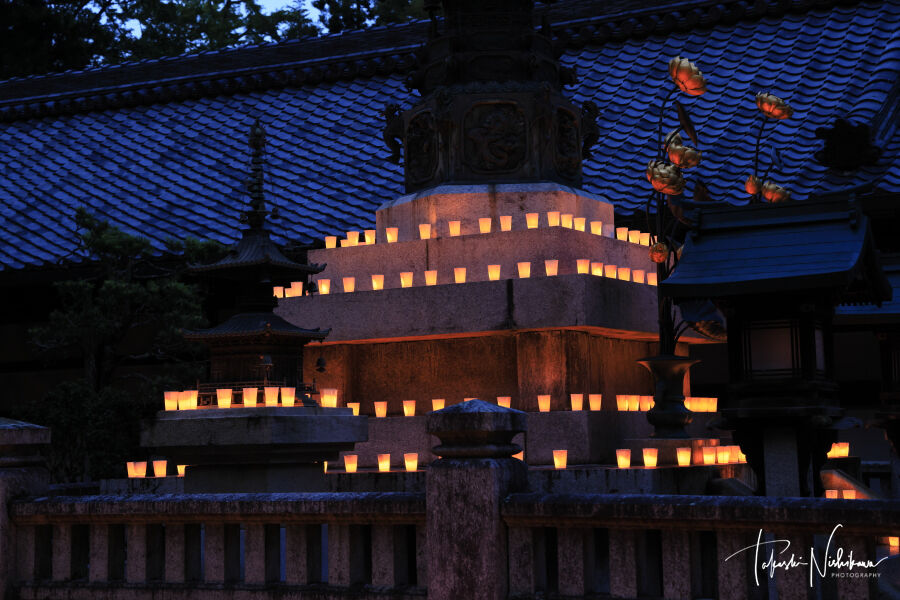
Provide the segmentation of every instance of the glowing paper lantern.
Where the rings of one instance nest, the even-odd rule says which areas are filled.
[[[556,276],[558,273],[558,260],[553,259],[553,260],[548,259],[544,261],[545,265],[545,271],[547,276]]]
[[[617,464],[618,468],[629,468],[631,461],[631,449],[617,449],[616,452]]]
[[[397,242],[398,238],[398,227],[391,227],[385,228],[385,232],[386,238],[388,243],[393,243]]]
[[[826,497],[826,498],[831,499],[837,499],[838,497],[838,490],[834,489],[827,489],[826,491],[825,489]]]
[[[274,286],[273,289],[273,293],[274,297],[281,299],[284,298],[284,287],[282,286]]]
[[[346,293],[351,293],[355,291],[355,277],[342,277],[343,291]]]
[[[497,405],[506,408],[511,408],[511,397],[505,396],[497,397]]]
[[[280,387],[281,396],[281,400],[282,406],[289,407],[293,407],[295,404],[295,395],[296,389],[293,387]]]
[[[290,290],[294,296],[303,296],[303,281],[296,281],[291,283]]]
[[[643,412],[649,411],[651,407],[651,402],[654,398],[651,396],[639,396],[639,410]]]
[[[742,463],[746,463],[747,459],[745,454],[739,450],[738,451],[738,462]]]
[[[323,461],[323,472],[326,473],[328,472],[328,461]]]
[[[604,264],[601,262],[595,262],[590,262],[590,271],[591,275],[596,276],[603,276],[604,270]]]
[[[390,472],[390,454],[378,454],[377,457],[378,464],[378,468],[379,472]]]
[[[517,453],[512,455],[512,457],[521,461],[524,461],[524,451],[521,451]]]
[[[603,232],[603,225],[602,221],[590,221],[590,232],[595,235],[599,235],[602,236]]]
[[[547,213],[548,226],[555,227],[560,225],[560,211],[552,211]]]
[[[680,466],[689,466],[691,463],[691,457],[692,451],[690,447],[680,447],[676,448],[676,452],[677,464]]]
[[[171,411],[178,410],[178,405],[179,391],[165,391],[164,394],[164,407],[166,411]]]
[[[640,242],[640,231],[634,230],[628,230],[628,242],[636,244]]]
[[[600,411],[602,402],[602,394],[589,394],[589,407],[591,411]]]
[[[613,278],[613,279],[617,278],[617,265],[612,265],[606,264],[608,265],[604,265],[604,275],[608,278]]]
[[[643,448],[642,450],[644,466],[647,468],[654,468],[657,466],[658,452],[658,448]]]
[[[455,237],[461,235],[461,222],[457,220],[448,222],[449,234],[451,237]]]
[[[590,272],[591,262],[589,259],[577,259],[576,264],[577,262],[577,274],[587,274]]]
[[[330,279],[320,279],[316,281],[318,290],[321,295],[328,295],[330,292]]]
[[[499,280],[501,269],[501,265],[487,265],[489,280],[494,281]]]
[[[419,231],[420,239],[427,240],[431,238],[431,223],[424,223],[419,225]]]
[[[372,285],[372,289],[376,291],[383,289],[384,281],[384,274],[371,274]]]
[[[337,236],[325,236],[325,245],[326,249],[333,249],[337,247]]]
[[[139,461],[128,464],[132,465],[131,470],[132,473],[131,477],[138,478],[142,478],[146,477],[147,463],[146,461]]]
[[[565,469],[567,464],[567,450],[564,449],[560,450],[553,450],[553,454],[554,466],[557,469]]]
[[[265,406],[269,407],[278,405],[279,387],[264,387],[264,400]]]
[[[343,460],[346,473],[355,473],[357,470],[358,459],[358,455],[352,455],[348,454],[343,456]]]
[[[570,214],[561,214],[561,224],[563,228],[573,229],[573,223],[574,215]]]
[[[616,398],[617,411],[624,412],[628,410],[628,395],[618,395],[617,393]]]
[[[408,288],[412,286],[413,278],[413,272],[400,272],[401,288]]]
[[[229,388],[225,389],[216,389],[217,399],[217,407],[223,409],[230,408],[232,403],[233,393],[232,389]]]
[[[528,229],[533,229],[538,228],[539,224],[539,213],[526,213],[526,225]]]
[[[583,217],[575,217],[573,224],[575,230],[583,232],[586,230],[586,219]]]
[[[716,462],[716,447],[707,446],[702,448],[702,457],[704,465],[714,465]]]
[[[479,218],[479,232],[483,234],[491,233],[492,220],[489,216],[485,218]]]
[[[352,245],[349,240],[344,239],[340,239],[340,247],[343,248],[347,247],[351,247]]]
[[[166,477],[167,471],[167,460],[155,460],[152,461],[154,477]]]
[[[186,468],[187,465],[176,465],[177,469],[177,476],[179,477],[183,477],[185,476]]]
[[[511,225],[512,217],[508,215],[504,215],[499,217],[501,231],[511,231]]]
[[[896,536],[889,536],[888,538],[889,552],[891,556],[895,555],[900,554],[900,537]]]
[[[445,399],[432,399],[432,409],[433,411],[442,410],[445,406]]]
[[[424,272],[425,276],[425,280],[426,286],[432,286],[436,285],[437,281],[437,270],[428,270]]]
[[[645,271],[635,269],[637,270],[632,271],[632,282],[643,284],[645,281]]]
[[[366,245],[371,245],[375,244],[376,234],[376,230],[365,230],[364,235],[365,233],[365,241]]]
[[[842,495],[843,499],[857,499],[857,491],[852,489],[845,489],[843,490],[842,491]]]
[[[849,449],[850,445],[849,442],[842,442],[838,444],[839,448],[839,457],[849,457]]]
[[[359,240],[360,232],[356,231],[348,231],[347,234],[348,245],[353,246],[358,246]]]
[[[551,395],[538,395],[537,397],[538,401],[539,411],[542,412],[549,412],[551,405]]]
[[[574,411],[582,411],[583,407],[584,395],[582,394],[574,394],[570,394],[571,409]]]
[[[531,264],[530,262],[517,262],[518,273],[520,278],[529,278],[531,270],[530,268]]]
[[[458,267],[454,269],[454,277],[455,283],[459,284],[461,283],[465,283],[466,279],[466,267]]]
[[[730,461],[730,450],[728,446],[722,446],[716,448],[716,462],[719,464],[728,464]]]
[[[333,408],[337,407],[337,403],[338,389],[334,388],[324,388],[320,390],[320,406],[328,408]]]
[[[403,408],[404,416],[411,417],[415,415],[416,405],[416,400],[403,400]]]
[[[418,453],[404,453],[404,460],[405,468],[407,472],[414,472],[418,470]]]
[[[178,393],[178,410],[191,410],[196,409],[197,405],[196,404],[197,395],[189,391],[183,391]]]
[[[617,270],[617,279],[625,281],[630,281],[631,277],[631,269],[627,267],[619,267]]]
[[[387,401],[376,401],[374,403],[375,413],[376,417],[381,418],[386,417],[387,413]]]
[[[640,238],[639,243],[644,246],[649,246],[650,244],[650,233],[640,233]]]
[[[622,241],[627,241],[628,237],[628,227],[619,227],[615,229],[616,235],[617,240]]]
[[[359,413],[360,403],[356,402],[349,402],[345,405],[351,409],[354,416],[359,416]]]
[[[646,274],[647,284],[653,286],[657,286],[657,274],[655,273],[648,273]]]
[[[242,403],[244,407],[255,407],[257,403],[258,388],[253,387],[251,388],[242,388]]]

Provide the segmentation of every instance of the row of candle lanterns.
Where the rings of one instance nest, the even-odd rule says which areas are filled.
[[[830,449],[827,454],[827,458],[844,458],[849,456],[849,442],[835,442]]]
[[[587,221],[586,217],[576,217],[572,214],[559,211],[547,211],[544,221],[548,227],[560,227],[584,232],[589,229],[592,234],[603,236],[603,222],[598,220]],[[362,245],[372,245],[376,243],[376,230],[370,229],[362,231],[347,231],[347,238],[340,239],[336,236],[325,236],[325,249],[333,249],[339,247],[354,247]],[[646,246],[650,246],[651,234],[623,227],[615,228],[616,239]],[[421,223],[418,227],[419,239],[424,240],[437,238],[437,228],[430,223]],[[478,218],[478,234],[490,234],[494,229],[494,219],[490,217]],[[462,222],[457,220],[446,221],[448,237],[457,237],[462,235]],[[525,224],[527,229],[537,229],[541,223],[540,213],[525,213]],[[512,215],[498,216],[499,231],[512,231]],[[386,227],[385,232],[386,243],[394,243],[398,241],[399,227]]]
[[[128,478],[143,478],[147,477],[147,473],[148,461],[136,461],[132,462],[126,462],[126,469]],[[158,478],[167,477],[168,460],[154,460],[150,462],[153,469],[153,477]],[[177,477],[184,477],[186,465],[176,465]]]
[[[845,489],[841,490],[833,489],[825,489],[825,497],[828,499],[858,499],[857,491],[854,489]]]
[[[290,387],[267,386],[263,388],[262,404],[258,403],[259,395],[259,387],[246,387],[241,389],[241,407],[274,406],[292,407],[296,405],[296,388]],[[164,391],[164,407],[166,411],[185,410],[194,410],[198,408],[198,390],[189,390],[185,391]],[[234,390],[230,388],[221,388],[216,390],[216,407],[224,409],[236,406]],[[320,406],[325,407],[337,407],[337,389],[325,388],[320,391]]]
[[[701,448],[697,464],[710,465],[721,465],[747,463],[746,457],[740,450],[739,446],[706,446]],[[676,459],[678,467],[686,467],[692,464],[693,451],[692,447],[678,447],[676,451]],[[658,459],[658,449],[650,447],[642,449],[643,466],[647,468],[656,468]],[[617,468],[632,468],[632,449],[616,449]]]
[[[403,453],[404,469],[407,472],[414,472],[418,470],[418,453]],[[342,456],[345,472],[350,473],[356,473],[358,466],[358,455],[354,454],[346,454]],[[391,472],[391,454],[377,454],[378,472]],[[324,471],[328,473],[328,461],[324,461]]]

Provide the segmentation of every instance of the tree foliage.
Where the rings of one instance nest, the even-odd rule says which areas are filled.
[[[371,25],[382,25],[393,23],[403,22],[414,19],[422,19],[427,17],[423,7],[423,0],[313,0],[312,4],[319,12],[319,24],[330,33],[338,33],[349,30],[361,29]]]
[[[146,239],[132,236],[80,209],[76,216],[82,256],[89,261],[90,276],[55,283],[60,308],[50,313],[46,324],[31,330],[32,340],[51,359],[78,357],[83,367],[80,376],[51,390],[39,405],[24,408],[19,418],[51,427],[53,440],[49,462],[58,481],[76,481],[121,474],[122,465],[136,445],[139,420],[158,410],[162,390],[175,384],[176,380],[191,381],[197,377],[196,350],[181,337],[182,328],[195,328],[203,324],[199,290],[178,279],[188,263],[220,257],[223,250],[218,244],[190,241],[171,245],[181,255],[161,258]],[[136,362],[166,365],[161,376],[122,367]]]

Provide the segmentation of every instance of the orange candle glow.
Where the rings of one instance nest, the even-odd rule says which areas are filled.
[[[560,211],[552,211],[547,213],[548,226],[555,227],[560,225]]]
[[[171,411],[178,410],[178,405],[179,391],[165,391],[164,394],[164,407],[166,411]]]
[[[419,231],[420,239],[427,240],[431,238],[431,223],[424,223],[419,225]]]
[[[497,398],[497,405],[506,408],[511,408],[511,397],[507,396],[501,396]]]
[[[177,476],[179,477],[183,477],[185,476],[186,468],[187,465],[176,465],[177,469]]]
[[[501,231],[510,231],[511,229],[512,216],[508,215],[504,215],[499,217]]]
[[[404,453],[404,460],[405,468],[407,472],[414,472],[418,470],[418,453]]]
[[[371,245],[375,244],[376,234],[376,230],[365,230],[364,232],[366,245]]]
[[[352,246],[356,246],[359,244],[359,240],[360,232],[356,231],[348,231],[347,234],[348,245]]]
[[[586,218],[582,217],[576,217],[573,222],[573,226],[575,230],[583,232],[586,230]]]
[[[461,222],[457,220],[448,222],[449,236],[454,237],[461,235]]]
[[[888,542],[890,555],[895,555],[900,554],[900,536],[888,536]]]
[[[691,453],[692,455],[691,447],[680,447],[676,449],[676,456],[678,465],[683,467],[691,465]]]
[[[411,417],[415,415],[416,407],[416,400],[403,400],[403,408],[404,416]]]
[[[264,387],[264,400],[265,406],[269,407],[278,405],[279,387]]]
[[[561,226],[569,229],[573,229],[573,225],[574,215],[569,213],[561,215]]]
[[[512,455],[512,457],[521,461],[524,461],[524,451],[521,451],[517,453]]]
[[[642,232],[641,234],[640,232],[640,237],[639,242],[641,245],[648,246],[650,245],[650,233],[648,233]]]
[[[603,225],[602,221],[597,221],[595,220],[590,222],[590,232],[595,235],[598,235],[602,236],[603,232]]]
[[[412,286],[413,280],[413,272],[400,272],[401,288],[408,288]]]
[[[640,236],[641,232],[636,230],[628,230],[628,242],[638,244],[640,241]]]
[[[628,395],[618,395],[617,393],[616,398],[617,411],[624,412],[628,410]]]
[[[233,394],[232,389],[228,388],[226,389],[216,389],[217,397],[217,404],[218,408],[231,408],[232,398]]]
[[[425,273],[425,280],[426,286],[432,286],[436,285],[437,281],[437,270],[426,270]]]
[[[843,499],[857,499],[857,491],[852,489],[845,489],[843,490],[842,491],[842,495]]]
[[[826,498],[831,499],[837,499],[838,497],[838,490],[834,489],[827,489],[825,490]]]
[[[499,280],[500,276],[501,269],[501,265],[487,265],[489,280],[494,281]]]
[[[519,262],[517,263],[519,278],[529,278],[531,270],[531,262]]]
[[[351,293],[355,291],[355,277],[343,277],[342,279],[343,291],[346,293]]]
[[[281,397],[281,402],[282,406],[289,407],[293,407],[295,404],[295,395],[296,389],[293,387],[280,387]]]
[[[320,391],[320,406],[327,408],[337,408],[337,403],[338,389],[334,388],[322,388]]]
[[[608,265],[604,265],[604,275],[608,278],[613,278],[613,279],[617,278],[617,265],[612,265],[606,264]]]
[[[146,477],[147,465],[147,461],[139,461],[131,463],[133,466],[133,478],[142,478]]]
[[[702,456],[704,465],[714,465],[716,462],[716,447],[708,446],[702,448]]]
[[[244,407],[255,407],[257,403],[258,388],[252,387],[254,388],[242,388],[242,403]]]
[[[398,238],[398,227],[389,227],[385,229],[386,239],[388,243],[392,243],[397,242]]]
[[[337,236],[325,236],[325,245],[326,249],[333,249],[337,247]]]
[[[657,286],[657,273],[647,273],[646,276],[647,284],[653,286]]]
[[[537,397],[538,401],[539,411],[542,412],[549,412],[551,405],[551,395],[538,395]]]
[[[590,263],[590,269],[591,275],[596,276],[603,276],[604,270],[604,264],[601,262],[597,262],[595,261]]]
[[[303,295],[303,282],[296,281],[291,283],[290,289],[294,297]]]
[[[577,259],[576,263],[577,265],[577,274],[587,274],[590,272],[591,262],[589,259]]]
[[[618,468],[629,468],[631,461],[631,449],[617,449],[616,452],[617,464]]]
[[[636,269],[632,271],[632,280],[633,282],[642,284],[645,283],[645,271]]]
[[[574,411],[583,411],[584,394],[576,394],[572,393],[570,396],[571,409]]]
[[[445,399],[432,399],[432,409],[433,411],[442,410],[445,406]]]
[[[284,298],[284,287],[282,286],[274,286],[273,289],[273,293],[274,297],[281,299]]]
[[[589,394],[589,407],[591,411],[597,411],[601,410],[602,400],[602,394]]]
[[[716,448],[716,462],[719,464],[729,464],[730,460],[730,450],[728,446],[721,446]]]
[[[850,443],[848,442],[840,442],[839,445],[839,457],[848,457],[849,453]]]
[[[631,277],[631,269],[627,267],[618,267],[617,272],[617,279],[625,281],[630,281]]]
[[[640,400],[640,396],[636,395],[627,395],[627,410],[631,412],[636,412],[639,410]]]
[[[167,460],[155,460],[152,461],[154,477],[166,477],[167,471]]]
[[[627,241],[628,237],[628,227],[619,227],[615,229],[616,235],[616,239],[620,241]]]
[[[454,275],[455,283],[459,284],[461,283],[465,283],[466,279],[466,267],[458,267],[454,269]]]
[[[745,454],[739,450],[738,451],[738,462],[742,463],[746,463],[747,459]]]
[[[376,291],[383,289],[384,281],[384,274],[371,274],[372,285],[372,289]]]
[[[390,453],[386,454],[377,454],[378,468],[379,472],[390,472]]]
[[[643,412],[649,411],[651,407],[651,402],[654,398],[651,396],[639,396],[639,410]]]
[[[358,459],[358,455],[353,454],[343,455],[343,460],[346,473],[354,473],[357,471]]]
[[[547,276],[556,276],[558,273],[558,260],[553,259],[549,259],[544,261],[545,265],[545,272]]]
[[[490,217],[478,218],[479,224],[479,233],[486,234],[491,232],[492,223],[492,219]]]
[[[330,292],[330,279],[320,279],[316,281],[319,293],[322,295],[328,295]]]
[[[345,405],[351,409],[354,416],[359,416],[359,413],[360,403],[356,402],[349,402]]]
[[[526,213],[526,225],[528,229],[533,229],[538,228],[539,224],[539,213]]]
[[[376,417],[381,418],[386,417],[387,413],[387,401],[376,401],[374,403],[375,413]]]
[[[647,468],[654,468],[657,466],[658,452],[658,448],[643,448],[642,450],[644,466]]]
[[[565,469],[567,464],[567,450],[563,449],[559,450],[553,450],[553,454],[554,466],[557,469]]]

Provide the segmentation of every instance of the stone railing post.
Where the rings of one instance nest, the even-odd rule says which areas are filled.
[[[0,600],[11,597],[10,589],[16,574],[15,570],[18,563],[16,552],[16,537],[13,524],[9,520],[9,501],[17,496],[41,494],[47,490],[49,485],[49,475],[43,459],[40,455],[40,450],[50,443],[50,429],[43,427],[9,419],[0,418]]]
[[[508,592],[507,531],[500,514],[501,502],[510,493],[526,490],[527,484],[527,466],[511,456],[521,449],[511,441],[515,435],[526,430],[526,413],[501,407],[476,399],[428,414],[427,430],[442,442],[433,450],[440,458],[430,465],[426,482],[428,600],[504,600]]]

